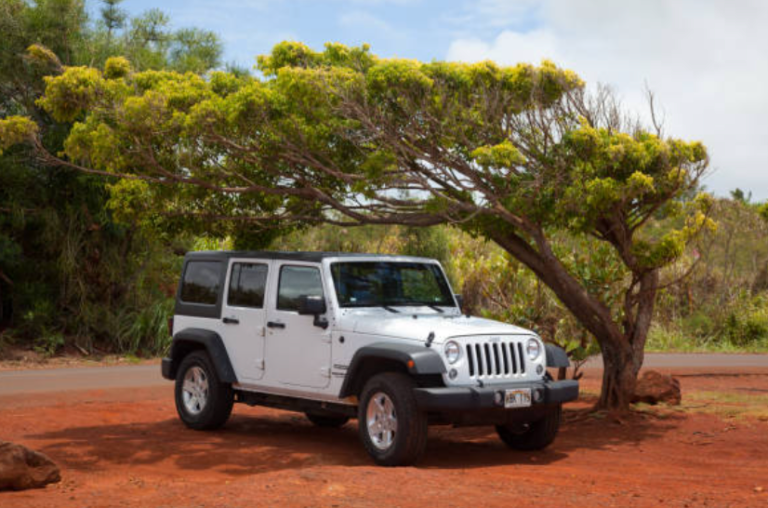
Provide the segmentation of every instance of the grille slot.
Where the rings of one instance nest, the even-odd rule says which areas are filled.
[[[491,341],[484,339],[466,343],[465,349],[467,357],[469,376],[473,378],[509,378],[522,376],[526,373],[522,341],[511,339]]]
[[[499,350],[499,346],[496,342],[492,346],[492,348],[494,356],[496,369],[496,373],[500,375],[501,374],[503,373],[501,369],[500,355]]]
[[[505,375],[510,373],[510,363],[508,357],[508,351],[506,343],[501,344],[502,357],[503,357],[504,371]]]

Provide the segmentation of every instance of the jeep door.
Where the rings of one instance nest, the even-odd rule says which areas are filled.
[[[238,379],[242,382],[254,381],[262,378],[265,370],[264,354],[265,346],[265,324],[266,316],[264,303],[268,288],[269,271],[271,262],[242,259],[231,259],[229,265],[229,274],[227,280],[227,290],[222,312],[222,336],[227,347],[232,364]]]
[[[272,279],[277,280],[269,294],[267,322],[267,337],[266,350],[268,377],[270,383],[275,382],[282,385],[291,385],[314,388],[324,388],[330,384],[331,337],[330,327],[323,328],[315,325],[315,316],[298,314],[299,296],[319,296],[327,300],[324,289],[323,273],[319,265],[290,261],[275,261]]]

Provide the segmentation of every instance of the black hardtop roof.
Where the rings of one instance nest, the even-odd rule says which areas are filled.
[[[381,254],[337,252],[303,252],[281,251],[196,251],[187,253],[185,258],[192,259],[200,258],[211,259],[248,258],[261,259],[270,259],[289,260],[313,262],[321,262],[324,258],[336,257],[363,260],[373,258],[392,258],[392,259],[405,257],[427,261],[433,261],[432,259],[413,256],[408,256]]]

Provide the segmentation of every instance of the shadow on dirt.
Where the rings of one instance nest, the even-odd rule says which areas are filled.
[[[325,429],[312,426],[303,416],[274,411],[253,416],[253,410],[240,410],[223,429],[213,432],[200,432],[189,430],[176,418],[146,423],[77,427],[27,436],[32,439],[52,441],[40,449],[66,468],[88,471],[122,465],[134,468],[168,461],[170,467],[183,471],[215,470],[226,475],[249,475],[323,465],[352,467],[373,466],[358,439],[356,421],[352,421],[340,429]],[[492,428],[481,427],[457,429],[446,427],[431,427],[427,453],[418,467],[440,469],[462,469],[519,464],[544,465],[561,460],[580,449],[608,449],[616,445],[658,438],[675,426],[674,420],[662,421],[635,415],[620,424],[612,421],[599,421],[590,417],[573,419],[577,412],[567,411],[566,421],[556,442],[549,449],[538,452],[511,451],[503,445]]]

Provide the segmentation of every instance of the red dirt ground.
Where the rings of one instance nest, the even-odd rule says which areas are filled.
[[[768,422],[755,417],[729,418],[688,410],[680,413],[664,412],[665,417],[637,413],[620,419],[589,416],[581,410],[585,403],[570,406],[560,435],[552,447],[540,453],[507,451],[491,429],[432,427],[426,457],[417,467],[388,469],[374,466],[359,444],[354,421],[339,430],[315,429],[301,415],[237,405],[232,419],[223,430],[207,434],[186,429],[176,417],[170,386],[133,390],[74,392],[51,395],[8,396],[0,398],[0,437],[45,452],[62,467],[62,482],[40,490],[0,493],[1,508],[141,506],[228,507],[279,506],[283,508],[317,506],[328,507],[460,507],[543,506],[562,507],[644,506],[687,507],[768,507]],[[685,397],[696,390],[725,392],[764,398],[768,392],[768,373],[746,376],[733,373],[716,377],[692,375],[681,377]],[[597,376],[589,372],[584,384],[589,391],[597,389]]]

